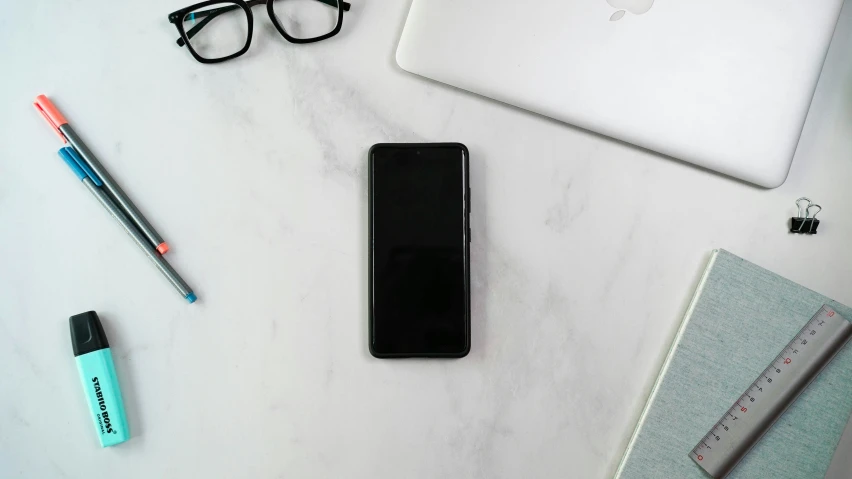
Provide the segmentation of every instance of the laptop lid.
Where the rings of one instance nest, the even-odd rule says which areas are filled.
[[[765,187],[779,187],[786,179],[839,14],[844,0],[532,0],[414,0],[397,51],[397,64],[408,71]]]

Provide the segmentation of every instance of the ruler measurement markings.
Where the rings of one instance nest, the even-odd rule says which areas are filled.
[[[715,424],[707,435],[692,449],[689,456],[714,478],[721,478],[728,474],[762,436],[852,336],[852,325],[827,306],[823,306],[800,330],[796,336],[785,346],[767,367]],[[715,453],[708,442],[717,443],[723,446]],[[828,335],[819,334],[822,329],[827,329]],[[793,356],[801,358],[794,361]]]

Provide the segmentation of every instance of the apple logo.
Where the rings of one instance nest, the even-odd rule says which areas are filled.
[[[654,0],[607,0],[607,3],[612,7],[618,10],[610,17],[610,21],[615,21],[619,20],[624,16],[626,11],[628,11],[635,15],[640,15],[649,11],[653,5]]]

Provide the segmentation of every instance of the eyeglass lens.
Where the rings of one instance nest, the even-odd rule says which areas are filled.
[[[278,22],[287,34],[294,38],[301,39],[311,39],[325,35],[333,31],[338,24],[339,16],[339,0],[268,0],[272,2],[272,10]]]
[[[189,38],[189,44],[198,55],[206,59],[216,59],[226,57],[235,53],[244,48],[248,40],[248,17],[242,7],[234,3],[222,2],[197,9],[184,15],[182,22],[184,30]]]

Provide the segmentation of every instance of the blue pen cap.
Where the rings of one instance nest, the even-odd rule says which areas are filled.
[[[64,147],[59,150],[59,155],[81,181],[87,177],[91,179],[96,186],[101,186],[104,184],[89,166],[72,147]]]
[[[77,163],[74,158],[67,150],[74,150],[66,147],[59,150],[58,153],[59,155],[74,173],[81,181],[87,177],[86,173],[80,167]]]
[[[107,338],[97,314],[93,310],[70,317],[71,339],[80,377],[98,438],[102,447],[115,445],[127,441],[130,437],[120,389],[112,357]]]

